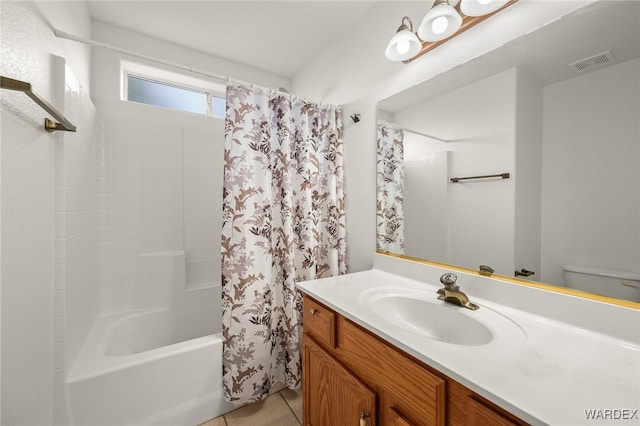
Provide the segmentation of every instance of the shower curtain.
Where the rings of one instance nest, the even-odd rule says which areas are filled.
[[[222,257],[223,314],[223,382],[227,401],[240,405],[260,400],[269,394],[278,381],[290,388],[297,388],[301,381],[301,341],[302,297],[293,285],[297,281],[325,277],[346,273],[345,231],[341,110],[333,106],[323,106],[307,103],[289,96],[239,85],[231,85],[227,87],[223,203]]]
[[[404,219],[403,204],[404,182],[403,145],[404,131],[392,124],[382,121],[378,121],[377,132],[377,222],[377,250],[400,254],[404,254]]]

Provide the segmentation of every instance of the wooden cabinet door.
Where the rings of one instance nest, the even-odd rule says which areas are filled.
[[[494,426],[517,426],[524,423],[517,422],[514,420],[484,404],[474,397],[469,397],[468,416],[468,426],[485,426],[489,425]]]
[[[389,419],[390,426],[414,426],[414,424],[412,423],[402,415],[399,411],[392,407],[389,410],[388,420]]]
[[[376,394],[309,337],[305,334],[303,340],[303,414],[305,426],[376,426]]]

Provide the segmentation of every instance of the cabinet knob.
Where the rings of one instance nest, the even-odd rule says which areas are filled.
[[[310,314],[313,316],[315,316],[317,312],[317,310],[313,308],[311,309],[310,310]]]
[[[360,417],[360,426],[366,426],[367,420],[371,415],[369,412],[366,412],[363,410]]]

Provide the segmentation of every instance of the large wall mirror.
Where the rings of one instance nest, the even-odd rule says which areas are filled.
[[[377,226],[378,250],[477,270],[481,264],[492,267],[496,274],[565,287],[574,275],[580,276],[579,289],[624,300],[640,301],[640,225],[640,1],[599,1],[428,81],[378,102],[378,179]],[[614,273],[620,273],[619,279],[605,280]]]

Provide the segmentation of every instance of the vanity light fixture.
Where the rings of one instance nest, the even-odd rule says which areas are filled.
[[[432,42],[446,39],[455,33],[460,29],[462,22],[462,18],[458,12],[454,8],[458,2],[457,0],[435,0],[434,5],[424,17],[421,24],[418,29],[418,37],[424,41]]]
[[[492,13],[496,11],[506,4],[509,0],[462,0],[461,6],[460,8],[462,13],[467,16],[472,16],[476,17]]]
[[[386,49],[385,54],[388,59],[394,61],[405,61],[414,56],[418,53],[422,47],[422,44],[417,35],[413,31],[413,23],[408,16],[403,17],[401,25],[390,41]],[[407,20],[408,25],[404,24]]]
[[[414,33],[411,19],[407,16],[403,17],[402,22],[396,33],[391,39],[386,49],[385,54],[388,60],[406,62],[419,56],[451,37],[456,35],[468,29],[487,18],[492,14],[516,2],[518,0],[435,0],[432,7],[424,17],[416,33]]]

